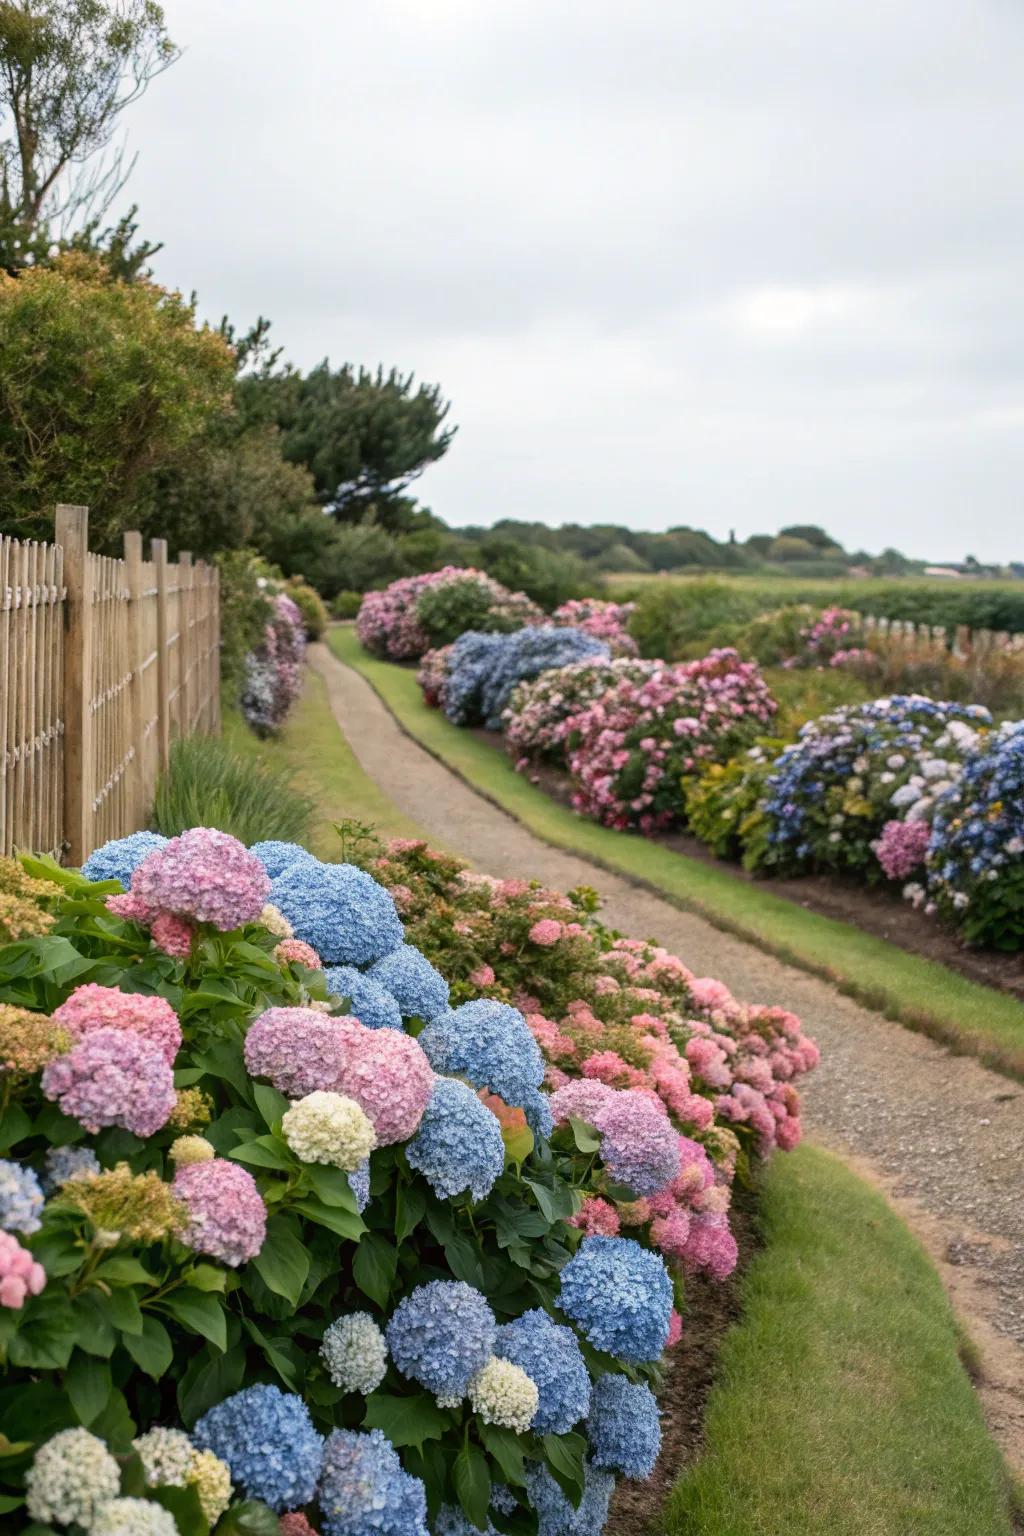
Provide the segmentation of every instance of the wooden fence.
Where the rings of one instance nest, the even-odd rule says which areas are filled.
[[[916,648],[949,651],[962,659],[969,656],[984,657],[996,651],[1024,651],[1024,634],[956,626],[952,631],[943,626],[934,626],[866,615],[857,615],[866,637],[876,636],[882,639]]]
[[[169,562],[166,541],[153,539],[147,561],[138,532],[125,533],[123,560],[89,553],[87,508],[59,506],[53,545],[0,538],[0,854],[21,850],[50,853],[77,865],[101,843],[145,826],[157,782],[174,736],[220,731],[218,571],[181,552],[176,563]]]

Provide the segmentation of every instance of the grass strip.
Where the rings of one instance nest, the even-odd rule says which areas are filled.
[[[346,819],[375,825],[383,837],[422,837],[426,835],[411,819],[407,818],[364,772],[332,715],[324,680],[307,668],[303,693],[279,736],[259,738],[246,725],[238,711],[226,713],[222,732],[229,745],[242,756],[282,766],[293,772],[295,787],[314,801],[315,808],[309,834],[301,839],[319,858],[339,860],[343,847],[333,824]]]
[[[583,855],[598,865],[640,883],[671,902],[787,961],[827,980],[866,1005],[1009,1074],[1024,1078],[1024,1006],[1019,1001],[840,921],[810,911],[760,885],[745,882],[727,869],[691,859],[632,833],[616,831],[575,815],[517,773],[505,753],[425,706],[412,670],[371,657],[361,649],[352,628],[334,627],[327,638],[337,658],[362,673],[407,733],[470,785],[549,844]]]
[[[759,1221],[765,1242],[742,1280],[742,1316],[725,1338],[705,1420],[707,1453],[679,1479],[666,1502],[659,1528],[674,1536],[700,1531],[701,1536],[960,1536],[1007,1536],[1014,1529],[1008,1478],[958,1354],[959,1332],[938,1276],[923,1249],[882,1197],[828,1153],[806,1146],[772,1160],[759,1189]]]

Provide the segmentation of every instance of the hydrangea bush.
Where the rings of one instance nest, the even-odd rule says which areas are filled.
[[[306,631],[301,612],[292,598],[282,591],[268,598],[269,612],[262,642],[245,656],[241,708],[248,723],[258,734],[268,734],[280,728],[301,691],[302,669],[306,643]]]
[[[493,730],[501,729],[502,715],[516,686],[550,670],[586,660],[608,660],[608,644],[581,630],[537,624],[508,635],[466,632],[451,646],[446,659],[446,675],[438,699],[448,718],[458,725],[482,724]]]
[[[139,1536],[263,1536],[602,1531],[615,1475],[649,1476],[660,1441],[655,1397],[663,1351],[678,1342],[685,1275],[724,1276],[736,1261],[728,1211],[738,1161],[796,1141],[800,1130],[794,1081],[816,1058],[796,1019],[778,1010],[746,1008],[654,946],[613,937],[599,923],[592,897],[485,879],[416,842],[371,852],[364,868],[321,865],[303,849],[268,843],[248,851],[205,828],[162,844],[102,849],[99,868],[121,867],[130,888],[27,859],[29,876],[52,881],[51,926],[0,949],[0,1346],[7,1369],[0,1395],[4,1529]],[[167,950],[162,922],[179,923],[188,941]]]
[[[613,691],[622,679],[637,683],[645,681],[661,669],[659,662],[624,657],[608,660],[585,660],[548,670],[514,688],[502,718],[506,745],[521,770],[539,759],[564,764],[566,757],[567,721],[594,701]],[[427,692],[421,669],[421,684]]]
[[[513,593],[485,573],[469,568],[448,566],[434,572],[397,579],[382,590],[365,594],[356,621],[358,639],[367,650],[392,660],[416,660],[432,647],[445,645],[469,629],[490,632],[509,632],[542,619],[541,610],[523,593]]]
[[[612,655],[618,657],[634,657],[639,653],[636,642],[629,633],[628,626],[635,608],[633,602],[619,603],[614,601],[588,598],[568,600],[552,612],[551,622],[556,625],[578,628],[606,642]]]

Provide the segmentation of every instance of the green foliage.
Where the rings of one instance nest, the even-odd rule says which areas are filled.
[[[698,775],[684,778],[683,787],[686,820],[690,830],[719,858],[742,859],[745,868],[756,869],[763,863],[769,826],[760,806],[766,780],[786,742],[762,737],[750,751],[723,764],[711,764]]]
[[[416,603],[416,620],[428,637],[433,648],[450,644],[466,631],[491,629],[488,618],[493,600],[485,585],[477,578],[468,578],[442,583],[423,592]]]
[[[306,835],[312,811],[312,802],[293,787],[291,775],[286,769],[239,755],[217,738],[193,736],[173,742],[168,772],[160,778],[156,793],[153,816],[154,827],[166,836],[173,836],[192,826],[211,826],[231,834],[247,845],[265,838],[299,842]]]
[[[298,576],[293,576],[285,588],[286,593],[298,606],[305,626],[307,638],[313,640],[321,639],[327,627],[328,617],[327,610],[318,592]]]
[[[362,602],[363,595],[360,591],[348,590],[342,590],[335,595],[330,604],[331,615],[337,620],[353,620],[357,615]]]
[[[733,642],[743,656],[751,656],[764,666],[778,666],[788,658],[796,656],[800,652],[802,644],[802,631],[810,626],[821,612],[808,604],[789,604],[762,614],[739,629]]]
[[[642,656],[672,661],[681,659],[687,647],[726,625],[739,625],[755,616],[760,606],[756,595],[711,577],[677,584],[667,583],[652,584],[641,591],[629,627]]]
[[[3,530],[24,537],[52,537],[51,507],[58,501],[88,504],[92,547],[116,551],[122,530],[138,523],[138,496],[149,475],[174,458],[226,402],[234,369],[232,353],[219,335],[207,327],[197,329],[192,308],[179,297],[149,283],[115,281],[97,260],[78,254],[65,256],[51,267],[0,277],[0,503],[4,508]]]
[[[474,562],[512,591],[522,591],[542,607],[550,611],[570,599],[595,594],[601,590],[601,585],[576,557],[523,544],[501,535],[484,538],[478,550],[473,552]]]
[[[259,584],[260,568],[256,557],[250,550],[232,550],[221,553],[216,560],[220,574],[220,610],[221,682],[224,695],[229,704],[237,703],[241,695],[244,679],[244,658],[262,639],[268,619],[266,598]]]

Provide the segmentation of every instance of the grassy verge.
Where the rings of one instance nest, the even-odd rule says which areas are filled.
[[[332,716],[323,680],[307,670],[305,689],[280,737],[257,739],[237,713],[226,716],[222,733],[234,750],[245,756],[282,765],[293,772],[295,786],[315,802],[309,837],[302,840],[320,857],[332,860],[340,858],[341,844],[332,824],[345,818],[374,824],[384,837],[421,837],[425,835],[364,773]]]
[[[759,1217],[766,1243],[743,1278],[741,1319],[726,1337],[705,1419],[708,1452],[677,1483],[665,1505],[662,1528],[673,1536],[699,1531],[702,1536],[958,1536],[1007,1536],[1013,1529],[1006,1475],[958,1353],[958,1331],[938,1276],[918,1243],[881,1197],[827,1153],[806,1147],[774,1159],[762,1183]]]
[[[461,730],[424,705],[412,671],[367,656],[350,628],[334,628],[328,642],[340,659],[362,672],[408,733],[470,784],[550,844],[579,853],[599,865],[641,883],[676,904],[794,964],[824,978],[867,1005],[1013,1075],[1024,1077],[1024,1007],[1018,1001],[839,921],[813,913],[761,886],[742,881],[728,870],[692,860],[638,836],[608,829],[574,815],[516,773],[506,755],[468,731]]]

